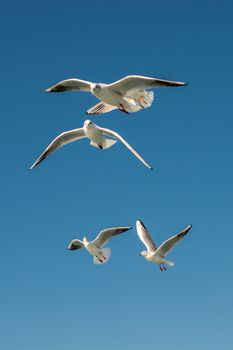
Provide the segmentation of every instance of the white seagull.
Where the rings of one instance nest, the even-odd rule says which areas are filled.
[[[95,147],[102,149],[106,149],[114,145],[117,141],[117,140],[122,142],[142,163],[150,169],[153,170],[150,164],[143,159],[140,155],[132,146],[128,144],[126,140],[114,131],[108,129],[102,128],[98,126],[91,121],[86,119],[82,128],[75,129],[62,133],[53,140],[45,150],[33,164],[30,168],[31,170],[46,158],[50,154],[55,151],[59,148],[69,143],[79,140],[83,138],[87,138],[91,140],[90,144]],[[112,140],[109,136],[113,138]]]
[[[101,102],[87,110],[87,115],[101,114],[109,112],[115,109],[118,109],[127,114],[138,111],[151,106],[154,98],[154,93],[151,91],[146,91],[146,89],[152,88],[182,86],[187,85],[187,83],[159,79],[135,75],[129,75],[111,84],[95,83],[74,78],[64,80],[47,89],[46,92],[60,92],[74,90],[86,91],[90,92],[101,101]]]
[[[147,229],[141,220],[137,220],[136,223],[136,227],[138,235],[141,241],[143,242],[147,249],[147,251],[142,251],[139,255],[143,256],[150,262],[159,264],[160,268],[161,271],[166,270],[165,264],[169,266],[173,266],[176,264],[173,262],[169,261],[164,258],[170,251],[174,246],[177,243],[187,234],[190,229],[191,229],[192,225],[190,225],[182,231],[163,242],[158,248],[152,239]]]
[[[111,250],[109,247],[103,248],[106,243],[114,236],[118,235],[130,229],[132,229],[132,227],[115,227],[111,228],[108,228],[101,231],[98,235],[93,241],[89,241],[85,236],[82,241],[78,239],[75,239],[71,241],[68,247],[69,250],[76,250],[82,248],[86,248],[89,253],[93,256],[93,260],[94,264],[101,264],[106,263],[109,259],[111,254]]]

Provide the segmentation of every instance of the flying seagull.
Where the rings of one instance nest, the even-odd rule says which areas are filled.
[[[89,253],[93,256],[93,260],[94,264],[101,264],[106,263],[109,259],[111,254],[111,250],[109,247],[103,248],[106,243],[113,237],[131,229],[133,228],[131,227],[114,227],[112,228],[108,228],[101,231],[98,235],[93,241],[89,241],[85,236],[82,240],[76,239],[72,240],[68,246],[69,251],[70,250],[76,250],[82,248],[86,248]]]
[[[152,239],[147,229],[141,220],[137,220],[136,223],[136,227],[138,235],[141,241],[143,242],[147,249],[147,251],[142,251],[139,255],[143,256],[150,262],[159,264],[160,268],[161,271],[166,270],[165,264],[169,266],[173,266],[176,264],[173,262],[169,261],[164,258],[170,251],[188,232],[191,229],[192,225],[190,225],[182,231],[163,242],[158,248]]]
[[[99,83],[95,83],[74,78],[64,80],[47,89],[46,92],[61,92],[75,90],[86,91],[90,92],[102,102],[95,105],[86,111],[87,115],[101,114],[109,112],[115,109],[118,109],[127,114],[138,111],[151,106],[154,98],[154,92],[145,90],[152,88],[167,87],[174,87],[188,85],[184,82],[179,82],[135,75],[130,75],[110,84]]]
[[[90,144],[95,147],[102,149],[106,149],[114,145],[117,141],[121,141],[145,166],[152,170],[153,169],[149,163],[145,161],[135,149],[130,145],[128,143],[124,138],[114,131],[108,129],[102,128],[98,126],[91,121],[87,119],[84,123],[83,127],[65,132],[62,133],[53,140],[45,150],[33,164],[30,168],[31,170],[46,158],[50,154],[55,151],[59,148],[69,143],[79,140],[83,138],[87,138],[91,140]]]

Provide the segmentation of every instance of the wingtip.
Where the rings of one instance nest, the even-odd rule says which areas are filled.
[[[33,164],[29,169],[29,171],[33,170],[33,168],[37,165]]]

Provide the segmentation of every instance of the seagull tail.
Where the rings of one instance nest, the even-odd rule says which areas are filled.
[[[106,263],[109,259],[111,255],[111,249],[108,247],[104,248],[103,247],[100,251],[100,255],[98,257],[94,256],[93,260],[94,264],[101,264]]]
[[[174,262],[166,260],[165,258],[163,261],[163,263],[169,266],[173,266],[176,264]]]
[[[117,141],[118,140],[116,140],[105,138],[105,142],[103,144],[103,149],[105,149],[109,148],[114,145]]]
[[[146,91],[145,95],[143,99],[144,99],[144,108],[147,108],[151,106],[154,100],[154,92],[152,91]]]
[[[90,146],[91,144],[93,147],[102,148],[100,149],[105,149],[109,148],[114,145],[117,141],[118,140],[116,140],[105,138],[100,145],[99,145],[93,141],[90,142]]]

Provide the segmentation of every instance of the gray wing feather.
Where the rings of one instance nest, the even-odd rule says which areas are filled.
[[[107,135],[109,135],[117,139],[123,143],[140,161],[147,167],[152,170],[153,170],[152,166],[132,147],[124,138],[114,131],[107,129],[99,127],[97,128],[102,132]]]
[[[70,250],[75,250],[80,249],[84,247],[84,245],[82,241],[78,239],[75,239],[73,240],[69,243],[68,248]]]
[[[123,95],[125,95],[128,91],[133,90],[152,88],[167,87],[178,86],[182,86],[187,85],[187,83],[160,79],[135,75],[125,76],[124,78],[113,83],[108,85],[108,88],[112,90],[116,91]]]
[[[157,250],[156,244],[155,244],[150,235],[149,232],[141,220],[137,220],[136,225],[137,232],[140,239],[146,247],[148,251],[149,252],[153,252]]]
[[[91,84],[92,84],[91,82],[78,79],[74,78],[70,78],[72,79],[67,79],[59,82],[53,86],[45,90],[47,92],[60,92],[76,90],[77,91],[90,91]]]
[[[65,132],[62,133],[53,140],[45,150],[33,164],[30,168],[30,170],[31,170],[41,162],[49,155],[55,151],[59,148],[74,141],[78,140],[85,137],[85,134],[83,128],[78,128],[80,129],[76,129]]]
[[[96,247],[100,248],[104,246],[108,241],[108,240],[114,236],[118,235],[132,228],[133,227],[111,227],[113,228],[108,228],[101,231],[100,232],[96,238],[90,243],[93,243]]]
[[[191,229],[192,225],[190,225],[182,231],[175,235],[170,238],[160,245],[161,246],[157,249],[156,253],[162,256],[166,256],[177,243],[187,234],[190,229]]]

